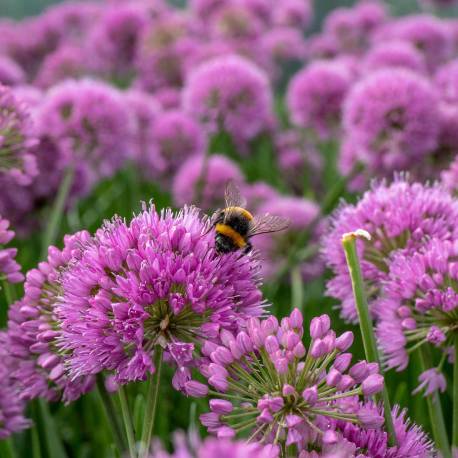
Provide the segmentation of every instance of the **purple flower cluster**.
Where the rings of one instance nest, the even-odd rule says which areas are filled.
[[[381,428],[384,419],[376,409],[369,409],[358,401],[371,396],[383,389],[383,378],[378,372],[378,366],[364,361],[351,364],[352,354],[347,352],[353,341],[353,334],[349,331],[337,337],[330,325],[330,319],[326,314],[315,318],[310,323],[311,344],[307,350],[302,342],[303,332],[303,317],[296,308],[290,316],[282,319],[281,323],[273,316],[261,321],[256,318],[249,319],[245,330],[235,334],[225,331],[221,332],[221,345],[207,342],[202,350],[209,360],[200,365],[200,369],[211,387],[209,393],[215,397],[209,401],[211,412],[201,415],[201,420],[210,432],[216,433],[220,438],[233,437],[238,431],[249,430],[252,438],[263,444],[295,446],[298,451],[307,451],[310,446],[333,435],[333,431],[328,430],[331,419],[342,419],[369,429]]]
[[[20,391],[14,380],[11,376],[11,372],[14,368],[14,361],[10,354],[8,336],[3,330],[0,334],[0,378],[2,382],[0,386],[0,440],[6,439],[12,434],[20,431],[30,426],[30,422],[24,418],[24,413],[25,403],[20,397]]]
[[[261,70],[249,61],[237,56],[225,56],[205,63],[192,72],[183,90],[183,105],[186,111],[205,125],[210,132],[224,131],[231,134],[235,139],[243,141],[252,139],[265,130],[269,128],[272,115],[272,103],[268,80]]]
[[[341,300],[341,314],[344,319],[353,322],[357,321],[357,317],[349,274],[341,244],[342,234],[364,228],[371,236],[371,240],[358,240],[358,253],[361,260],[362,273],[368,288],[369,300],[377,297],[390,269],[390,257],[398,251],[413,253],[421,249],[429,239],[448,240],[456,240],[458,236],[456,222],[458,215],[458,202],[439,185],[427,186],[417,183],[410,183],[404,179],[399,179],[389,185],[383,182],[375,185],[371,190],[366,192],[360,201],[355,205],[344,204],[333,216],[329,232],[322,240],[324,258],[328,266],[333,270],[335,277],[328,282],[327,287],[328,294]]]
[[[196,209],[186,208],[174,215],[169,209],[158,214],[154,207],[149,207],[127,224],[118,218],[100,228],[95,237],[86,243],[77,261],[70,264],[60,277],[61,291],[56,308],[63,332],[57,347],[67,353],[67,364],[72,378],[98,373],[104,370],[113,371],[118,382],[124,383],[134,380],[143,380],[154,371],[153,354],[162,348],[170,362],[179,367],[175,386],[186,390],[187,368],[201,344],[202,337],[216,339],[222,329],[237,330],[248,317],[261,315],[264,309],[257,277],[258,267],[251,257],[240,257],[237,253],[225,255],[223,260],[214,253],[213,236],[208,230],[208,224],[201,220]]]
[[[24,277],[21,272],[21,266],[17,263],[15,259],[17,252],[17,248],[7,248],[5,247],[15,236],[15,232],[9,229],[10,224],[9,221],[0,216],[0,277],[1,279],[11,283],[17,283],[23,281]]]
[[[422,374],[420,388],[425,388],[427,395],[436,389],[445,390],[445,379],[441,371],[446,358],[450,355],[449,347],[453,347],[456,336],[456,310],[458,306],[458,265],[456,261],[458,254],[458,238],[451,241],[442,241],[435,239],[422,249],[409,256],[400,254],[391,261],[389,275],[384,284],[383,295],[376,305],[380,310],[377,331],[381,347],[384,353],[388,367],[393,367],[402,370],[407,367],[412,350],[428,344],[441,349],[445,353],[438,368],[433,368]]]
[[[11,305],[9,310],[8,335],[10,342],[10,353],[17,363],[12,375],[20,389],[20,398],[28,400],[40,397],[55,401],[61,399],[65,402],[71,402],[90,390],[93,385],[93,380],[88,377],[71,378],[67,376],[65,369],[67,355],[62,354],[57,347],[62,334],[56,313],[56,304],[61,292],[59,281],[60,272],[72,259],[77,258],[84,244],[88,242],[90,237],[86,230],[71,236],[66,236],[64,240],[64,247],[62,251],[53,246],[49,248],[47,261],[39,264],[38,268],[29,271],[24,285],[25,293],[23,299]]]
[[[188,203],[194,203],[204,210],[214,210],[224,207],[224,196],[220,185],[231,181],[240,186],[243,182],[243,176],[237,164],[223,155],[215,154],[208,157],[197,155],[188,159],[178,170],[175,176],[172,187],[172,193],[174,201],[177,206],[182,206]]]
[[[11,89],[0,84],[0,175],[7,174],[20,184],[25,185],[30,183],[33,176],[37,174],[35,157],[30,152],[31,148],[36,142],[36,138],[34,134],[34,127],[29,113],[25,105],[15,97]]]

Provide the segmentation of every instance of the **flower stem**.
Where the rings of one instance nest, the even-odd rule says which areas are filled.
[[[351,279],[354,296],[359,319],[359,323],[366,357],[369,362],[374,362],[378,363],[380,368],[380,360],[378,352],[371,318],[369,312],[359,260],[356,247],[356,241],[359,236],[364,234],[353,233],[344,234],[342,238],[342,243],[344,250]],[[383,405],[386,428],[389,436],[390,445],[396,445],[396,438],[390,403],[388,394],[385,384],[381,396]]]
[[[122,430],[119,424],[118,418],[115,406],[112,399],[110,395],[106,390],[104,380],[102,376],[98,375],[96,379],[97,389],[105,411],[106,416],[112,432],[114,440],[119,451],[121,454],[125,449],[125,445]]]
[[[291,286],[292,298],[291,303],[292,309],[299,308],[297,309],[302,310],[303,300],[303,284],[301,271],[299,265],[293,268],[290,273],[291,277]]]
[[[455,360],[453,366],[453,418],[452,444],[452,449],[458,449],[458,335],[455,338]]]
[[[136,446],[133,426],[132,419],[128,404],[127,397],[125,392],[124,387],[121,386],[118,391],[118,394],[120,402],[123,419],[128,443],[129,453],[130,458],[136,458]]]
[[[0,440],[0,456],[6,458],[16,458],[16,454],[13,442],[12,443],[12,438],[6,438],[8,439]]]
[[[44,259],[47,257],[48,247],[55,242],[67,199],[73,182],[74,175],[74,171],[73,167],[68,167],[65,172],[62,180],[55,200],[51,211],[42,242],[41,256],[40,259]]]
[[[451,454],[448,439],[443,413],[439,396],[437,391],[431,395],[426,397],[427,404],[433,436],[436,447],[442,454],[442,458],[451,458]],[[431,368],[431,364],[429,351],[425,345],[419,348],[421,371],[423,372]],[[453,402],[455,403],[455,398]]]
[[[143,430],[142,429],[139,458],[147,458],[148,454],[154,427],[158,397],[161,376],[163,349],[159,346],[157,346],[155,352],[155,374],[150,378],[147,397]]]

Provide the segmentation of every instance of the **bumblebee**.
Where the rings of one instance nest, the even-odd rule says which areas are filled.
[[[218,254],[223,254],[233,252],[240,250],[245,254],[252,250],[252,246],[250,239],[256,235],[280,231],[286,229],[289,225],[288,219],[277,216],[266,214],[260,217],[254,216],[245,208],[246,204],[246,200],[242,197],[238,188],[232,181],[227,183],[225,191],[225,208],[221,210],[216,211],[212,217],[212,226],[215,231],[215,246]]]

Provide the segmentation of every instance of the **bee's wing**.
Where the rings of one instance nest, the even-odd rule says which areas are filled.
[[[226,207],[246,207],[246,200],[241,195],[240,190],[233,180],[227,182],[225,190],[225,201]]]
[[[229,220],[232,212],[233,212],[235,207],[246,207],[246,199],[241,195],[240,190],[236,184],[231,180],[227,182],[225,190],[225,206],[226,204],[225,213],[225,221]]]
[[[290,224],[290,220],[284,217],[273,215],[267,213],[259,217],[255,217],[252,221],[248,236],[252,236],[262,234],[276,232],[284,230],[288,228]]]

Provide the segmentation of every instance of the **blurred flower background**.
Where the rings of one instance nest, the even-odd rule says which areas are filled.
[[[2,0],[0,10],[0,458],[222,457],[381,458],[458,457],[458,2],[451,0],[356,1],[268,0],[69,0],[59,3],[43,0]],[[246,198],[236,227],[216,218],[224,207],[227,182]],[[283,231],[270,231],[276,222],[289,221]],[[260,235],[245,238],[244,226]],[[215,244],[215,231],[226,244]]]

